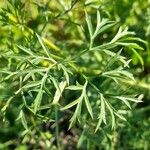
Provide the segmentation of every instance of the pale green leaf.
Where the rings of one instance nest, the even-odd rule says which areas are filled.
[[[64,72],[65,77],[68,85],[69,85],[69,74],[72,74],[72,72],[63,65],[61,63],[59,66],[61,67]]]
[[[82,101],[80,101],[77,105],[76,109],[71,119],[70,118],[70,122],[69,129],[74,125],[77,119],[81,114]]]
[[[34,112],[35,114],[38,110],[40,106],[42,99],[42,97],[43,93],[42,88],[40,88],[36,97],[34,101]]]
[[[87,95],[84,95],[84,101],[85,99],[86,106],[91,117],[92,119],[93,117],[93,113],[91,105],[89,101],[89,99]]]
[[[117,42],[118,45],[129,47],[130,49],[134,48],[132,49],[144,50],[142,47],[135,43],[127,43],[123,42],[125,43],[121,42]]]
[[[71,90],[82,90],[83,88],[83,86],[78,86],[73,85],[66,87],[66,89]]]
[[[56,89],[60,91],[59,84],[57,80],[58,79],[53,78],[55,77],[50,76],[50,78],[52,81]]]
[[[140,102],[144,102],[142,100],[138,98],[134,98],[121,96],[116,96],[117,99],[124,100],[122,99],[134,102],[138,102],[136,103]]]
[[[30,82],[26,84],[21,88],[25,89],[37,86],[41,85],[41,81],[30,81]]]
[[[135,49],[131,48],[131,49],[135,55],[136,55],[140,62],[142,66],[143,67],[144,67],[144,62],[142,57]],[[143,69],[144,69],[145,68],[143,68]]]
[[[115,118],[112,106],[110,106],[110,105],[106,100],[104,101],[111,115],[112,121],[112,129],[116,128],[115,127]]]
[[[80,99],[81,98],[79,98],[75,100],[69,104],[62,108],[61,109],[61,110],[65,110],[70,108],[79,103]]]
[[[88,12],[85,12],[86,16],[86,20],[89,32],[90,36],[91,39],[93,34],[93,29],[90,16],[86,13]]]
[[[23,126],[26,130],[27,131],[29,131],[27,123],[23,110],[21,110],[17,119],[18,121],[20,119]]]
[[[21,121],[24,127],[27,131],[29,130],[28,127],[26,119],[24,114],[23,111],[21,111],[22,113]]]
[[[96,133],[99,128],[102,122],[102,117],[100,117],[96,127],[95,131]]]
[[[126,120],[123,116],[116,112],[113,113],[122,120],[126,121]]]
[[[38,37],[39,42],[47,56],[49,57],[49,53],[42,40],[40,36],[36,33],[37,39]]]
[[[34,56],[34,54],[31,50],[20,45],[17,45],[18,48],[22,50],[26,53],[32,56]]]
[[[101,107],[100,118],[101,116],[103,121],[106,125],[106,119],[105,106],[104,100],[105,102],[105,100],[102,94],[100,94],[101,100]]]
[[[64,91],[64,90],[66,86],[66,81],[62,81],[61,83],[60,81],[59,87],[56,91],[54,96],[53,103],[53,104],[57,104],[60,99],[61,96],[63,91]],[[60,90],[59,91],[59,89],[60,89]]]

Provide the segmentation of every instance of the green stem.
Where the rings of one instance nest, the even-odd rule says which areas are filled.
[[[91,36],[90,40],[89,51],[92,49],[93,45],[93,42],[94,40]]]
[[[56,126],[55,130],[56,138],[57,145],[59,150],[62,148],[60,148],[59,137],[59,130],[58,117],[58,108],[59,107],[55,106],[55,120]]]

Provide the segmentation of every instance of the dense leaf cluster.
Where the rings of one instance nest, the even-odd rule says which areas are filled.
[[[71,146],[84,149],[107,148],[113,148],[117,145],[113,138],[117,138],[118,134],[117,130],[122,130],[118,132],[125,132],[120,128],[125,128],[126,120],[132,114],[130,110],[140,102],[144,96],[142,91],[133,90],[133,86],[138,86],[148,91],[150,87],[142,82],[138,84],[133,75],[138,69],[133,72],[132,65],[132,58],[137,60],[140,64],[140,70],[145,68],[143,59],[141,54],[148,45],[145,39],[138,38],[135,33],[128,30],[128,28],[121,25],[116,21],[111,21],[116,18],[109,15],[113,11],[104,3],[96,1],[83,1],[73,0],[69,2],[60,0],[56,1],[39,1],[33,0],[29,1],[13,0],[7,0],[7,4],[1,10],[0,24],[2,32],[0,46],[0,97],[1,115],[6,127],[8,123],[13,126],[15,130],[19,132],[21,142],[12,144],[10,139],[9,145],[15,146],[21,143],[28,144],[32,147],[36,148],[43,147],[41,143],[34,147],[34,142],[44,141],[44,148],[58,149],[56,148],[64,149],[69,147],[69,143],[65,148],[65,141],[68,128],[72,135],[78,136]],[[9,113],[15,114],[10,118]],[[149,36],[148,29],[145,36]],[[43,125],[49,126],[47,130]],[[117,17],[117,9],[115,11]]]

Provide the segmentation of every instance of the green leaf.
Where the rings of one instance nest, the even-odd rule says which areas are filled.
[[[102,51],[106,49],[106,50],[114,48],[118,46],[116,43],[105,43],[107,44],[103,44],[99,46],[96,46],[90,49],[90,51],[94,51],[94,50],[98,51]]]
[[[42,99],[43,92],[42,88],[40,88],[38,93],[34,101],[34,111],[35,115],[38,110],[40,106]]]
[[[105,105],[105,101],[104,103],[105,100],[102,94],[100,94],[101,105],[100,108],[100,113],[98,117],[99,120],[95,130],[96,133],[99,128],[102,122],[103,121],[106,125],[106,118]]]
[[[61,83],[60,81],[59,87],[56,91],[54,97],[53,102],[51,103],[56,104],[57,104],[60,99],[61,96],[63,91],[64,91],[65,88],[67,83],[65,82],[67,81],[62,81]],[[59,91],[59,89],[60,89],[60,90]]]
[[[12,72],[11,74],[7,75],[4,79],[0,80],[0,82],[3,82],[11,78],[12,78],[12,77],[17,75],[17,72]]]
[[[49,53],[44,44],[43,43],[43,42],[40,36],[36,33],[37,39],[38,37],[39,42],[47,56],[49,57]]]
[[[93,34],[93,29],[90,16],[86,13],[88,12],[85,12],[86,16],[86,20],[89,32],[90,36],[91,39]]]
[[[115,115],[121,119],[121,120],[126,121],[126,120],[123,116],[116,112],[114,112]]]
[[[97,25],[98,27],[101,21],[101,18],[99,10],[97,10]]]
[[[99,29],[97,34],[101,34],[102,33],[106,30],[110,28],[116,24],[117,23],[113,21],[110,21],[106,22],[106,24],[100,29]]]
[[[135,43],[129,43],[117,42],[116,44],[123,46],[130,47],[128,48],[133,49],[144,50],[142,47]]]
[[[102,122],[102,117],[100,117],[96,127],[95,132],[96,133],[100,126]]]
[[[131,36],[135,34],[134,32],[130,32],[126,31],[129,29],[127,28],[126,27],[123,31],[122,27],[120,27],[117,33],[113,39],[112,39],[110,43],[114,43],[118,41],[124,37],[129,36]]]
[[[68,85],[69,85],[69,75],[70,74],[72,74],[72,72],[63,65],[61,63],[59,66],[61,67],[64,72],[65,77]],[[68,74],[68,73],[69,73],[69,74]]]
[[[17,119],[15,120],[19,120],[20,119],[24,128],[27,130],[25,131],[29,131],[27,123],[23,110],[21,110]]]
[[[125,99],[123,98],[122,100],[120,97],[120,101],[121,100],[131,109],[130,103]]]
[[[119,71],[121,75],[123,75],[128,78],[134,81],[135,81],[133,74],[127,71],[123,70],[121,71]]]
[[[53,77],[51,75],[50,78],[53,83],[53,84],[57,90],[61,91],[59,85],[58,81],[56,81],[58,80]]]
[[[106,125],[106,119],[105,106],[104,100],[105,102],[105,100],[102,94],[100,95],[101,97],[101,107],[100,118],[101,116],[103,121]]]
[[[2,108],[1,111],[4,112],[5,112],[7,108],[10,104],[14,97],[13,96],[9,98],[6,103]]]
[[[41,81],[30,81],[30,82],[26,84],[21,88],[26,89],[33,87],[41,85]]]
[[[61,109],[61,110],[65,110],[70,108],[79,103],[80,99],[81,98],[79,98],[75,100],[69,104],[62,108]]]
[[[135,49],[131,48],[131,49],[135,55],[136,55],[139,60],[141,64],[143,69],[144,69],[144,62],[142,57],[141,56]]]
[[[32,56],[34,56],[34,54],[31,50],[20,45],[17,45],[18,48],[22,50],[26,53]]]
[[[111,115],[112,121],[112,129],[116,128],[115,127],[115,118],[112,106],[108,103],[110,102],[107,102],[106,100],[104,101]]]
[[[86,141],[86,135],[84,135],[85,133],[85,128],[79,138],[77,145],[77,149],[81,149],[80,148],[82,145],[84,141],[85,139]]]
[[[115,22],[114,21],[110,21],[107,19],[102,19],[100,23],[100,18],[97,22],[96,30],[95,31],[93,36],[92,37],[93,39],[99,34],[111,27],[115,25]],[[101,14],[97,13],[97,18],[101,16],[99,15]]]
[[[140,102],[144,102],[139,98],[134,98],[121,96],[115,96],[115,98],[122,100],[126,100],[134,102],[138,102],[136,103]]]
[[[87,95],[84,95],[84,99],[86,104],[87,109],[91,117],[92,119],[93,117],[93,113],[92,108]]]
[[[101,74],[108,77],[108,76],[117,77],[121,77],[119,78],[125,77],[130,79],[134,81],[135,81],[134,77],[133,76],[130,72],[123,70],[120,68],[117,69],[112,71],[103,72],[105,73]]]
[[[25,76],[23,80],[23,82],[29,79],[35,72],[36,71],[32,71],[27,74]]]
[[[137,41],[142,43],[147,44],[147,42],[137,37],[129,37],[125,38],[119,41]]]
[[[82,100],[78,102],[80,103],[78,103],[75,111],[71,119],[70,118],[70,122],[69,129],[74,125],[77,119],[77,117],[81,116],[81,109],[82,105],[82,101]]]
[[[73,85],[66,87],[66,89],[71,90],[82,90],[83,88],[83,86],[78,86]]]

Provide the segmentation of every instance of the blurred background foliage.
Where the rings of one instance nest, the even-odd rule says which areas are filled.
[[[102,17],[106,17],[117,22],[115,27],[108,29],[107,32],[96,38],[96,44],[102,44],[111,39],[117,31],[119,26],[128,27],[129,31],[134,31],[137,37],[139,37],[148,43],[147,44],[139,43],[144,49],[137,54],[132,52],[128,49],[123,50],[123,54],[129,58],[132,58],[131,67],[130,69],[136,78],[138,84],[133,84],[132,82],[124,83],[130,85],[130,93],[131,93],[144,94],[143,103],[133,105],[132,112],[127,112],[127,121],[123,122],[119,121],[115,130],[111,130],[106,127],[105,132],[103,130],[99,131],[95,134],[91,131],[77,126],[68,131],[68,118],[64,116],[60,122],[60,136],[62,149],[76,149],[77,146],[80,149],[142,149],[146,150],[150,149],[150,132],[149,128],[150,124],[150,48],[150,0],[21,0],[0,0],[0,48],[0,68],[5,68],[6,66],[13,71],[18,61],[14,59],[7,59],[1,55],[3,53],[9,53],[10,49],[16,52],[20,51],[14,46],[14,43],[23,43],[24,46],[32,48],[35,52],[38,51],[39,45],[36,45],[36,37],[31,36],[34,31],[45,38],[45,43],[51,48],[53,56],[58,53],[62,56],[67,56],[76,55],[76,49],[80,48],[84,49],[89,38],[86,27],[85,16],[85,10],[91,15],[92,23],[96,26],[96,8],[100,11]],[[19,112],[17,111],[23,106],[20,106],[20,96],[18,100],[11,104],[6,112],[4,119],[3,117],[3,113],[0,113],[0,149],[14,149],[18,150],[37,149],[57,149],[54,128],[53,120],[48,121],[44,118],[42,124],[37,116],[32,116],[30,120],[31,130],[32,131],[29,135],[25,136],[24,129],[20,121],[16,121]],[[9,97],[17,88],[17,83],[10,79],[8,80],[8,84],[5,83],[0,84],[0,106],[1,108],[6,104],[7,99],[3,97]],[[83,66],[78,62],[80,67],[77,69],[81,72],[90,75],[97,71],[96,69],[92,71],[87,69],[89,64]],[[41,66],[48,66],[50,62],[42,61]],[[95,53],[100,61],[104,59]],[[68,49],[63,54],[61,49]],[[26,110],[24,110],[29,116],[32,115]],[[59,117],[63,116],[61,113]]]

